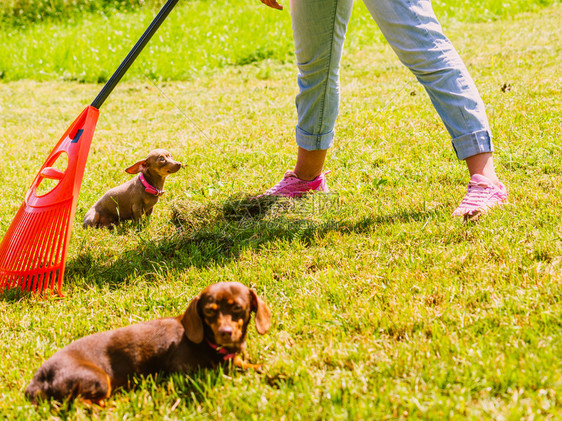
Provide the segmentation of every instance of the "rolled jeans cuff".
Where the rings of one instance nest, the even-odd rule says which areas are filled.
[[[324,150],[328,149],[333,146],[335,134],[333,130],[325,134],[312,135],[306,132],[298,127],[297,126],[295,130],[296,136],[296,142],[298,146],[306,150]]]
[[[494,149],[490,132],[486,130],[480,131],[461,136],[452,140],[452,145],[459,160],[464,160],[476,154],[493,152]]]

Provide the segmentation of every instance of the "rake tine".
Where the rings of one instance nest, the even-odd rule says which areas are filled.
[[[69,213],[67,208],[64,216],[59,219],[59,229],[57,229],[57,233],[59,233],[58,243],[57,246],[52,248],[49,257],[48,261],[54,269],[51,273],[56,275],[51,279],[51,291],[54,292],[54,284],[56,279],[60,280],[59,281],[58,293],[62,294],[61,288],[62,284],[62,276],[60,275],[58,267],[62,265],[64,269],[64,259],[61,258],[66,254],[67,241],[64,240],[67,238],[69,228],[64,222],[67,218]],[[60,228],[63,228],[62,232]]]
[[[19,265],[19,263],[21,260],[17,247],[11,247],[13,248],[8,248],[6,257],[2,261],[3,266],[5,261],[9,265],[7,268],[8,273],[7,284],[7,288],[13,288],[13,284],[15,283],[14,275],[14,267]],[[20,234],[25,228],[27,221],[27,215],[23,212],[23,208],[21,208],[17,215],[21,215],[23,218],[25,224],[20,227],[10,228],[6,237],[10,234],[14,234],[12,236],[17,241],[11,241],[17,244],[17,243],[21,236]]]
[[[40,253],[39,252],[43,245],[46,240],[45,232],[46,231],[42,230],[35,233],[30,242],[32,246],[28,248],[27,259],[22,259],[20,266],[17,270],[20,270],[25,267],[29,268],[30,272],[26,278],[28,278],[30,284],[33,277],[33,273],[39,260]],[[39,214],[39,220],[42,226],[42,222],[46,220],[48,222],[46,213],[41,213],[43,214]],[[21,290],[27,289],[27,285],[24,285],[24,280],[22,280],[21,285]]]

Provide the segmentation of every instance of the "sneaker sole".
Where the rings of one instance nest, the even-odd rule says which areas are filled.
[[[463,217],[464,221],[475,222],[481,218],[484,215],[490,212],[492,209],[503,206],[503,205],[508,204],[508,202],[507,198],[500,201],[496,202],[493,206],[485,208],[476,209],[473,213],[469,214],[464,214]]]

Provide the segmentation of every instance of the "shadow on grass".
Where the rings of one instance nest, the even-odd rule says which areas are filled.
[[[6,288],[2,291],[0,291],[0,300],[7,302],[16,302],[32,298],[32,293],[28,291],[22,289],[18,287],[13,287],[9,288]]]
[[[102,256],[86,248],[78,257],[67,263],[67,280],[81,276],[94,282],[117,287],[132,275],[157,273],[166,270],[193,267],[203,268],[215,264],[223,265],[239,257],[241,253],[249,249],[257,250],[270,243],[281,241],[300,241],[308,247],[332,231],[362,233],[372,231],[376,226],[424,220],[441,211],[437,209],[411,212],[402,210],[391,215],[375,216],[347,222],[341,215],[340,198],[333,194],[316,194],[298,200],[285,198],[269,197],[258,198],[248,197],[230,198],[204,205],[189,201],[173,204],[171,222],[175,228],[174,233],[168,237],[153,240],[140,237],[138,248],[118,254],[111,262],[109,256]]]
[[[38,288],[34,291],[23,288],[19,286],[7,287],[0,290],[0,301],[14,303],[22,301],[29,302],[31,301],[38,302],[49,300],[59,300],[63,298],[54,291],[49,288],[45,289],[45,290]]]

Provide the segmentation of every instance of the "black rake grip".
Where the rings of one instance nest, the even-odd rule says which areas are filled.
[[[135,60],[168,15],[177,3],[180,0],[168,0],[146,30],[120,65],[102,89],[91,105],[96,108],[99,109]]]

